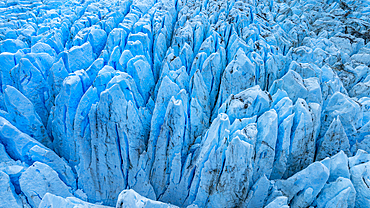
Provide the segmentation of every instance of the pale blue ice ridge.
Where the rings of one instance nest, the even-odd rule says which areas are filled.
[[[370,208],[370,4],[368,0],[106,0],[5,0],[0,2],[0,207],[54,208],[65,207],[138,207],[142,208],[187,207],[320,208]]]

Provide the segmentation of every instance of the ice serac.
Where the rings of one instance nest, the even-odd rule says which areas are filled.
[[[7,119],[21,131],[29,135],[47,147],[52,148],[52,142],[47,134],[46,129],[43,124],[40,118],[36,112],[33,105],[31,101],[30,101],[21,93],[17,89],[13,87],[8,85],[4,90],[5,100],[5,104],[8,111],[6,115]]]
[[[264,175],[262,175],[254,184],[249,191],[247,199],[245,201],[245,206],[250,207],[255,207],[260,208],[264,207],[265,201],[268,195],[270,187],[270,182],[266,176]]]
[[[60,57],[63,58],[64,63],[66,67],[69,72],[74,72],[78,70],[85,69],[86,69],[92,64],[94,60],[93,49],[89,41],[80,46],[75,46],[73,47],[68,51],[61,53],[60,52]]]
[[[345,207],[349,207],[353,204],[349,204],[348,200],[347,202],[349,196],[347,195],[351,194],[350,191],[351,191],[349,187],[341,192],[327,203],[326,206],[327,207]]]
[[[39,207],[40,202],[46,193],[50,193],[58,195],[62,197],[72,197],[71,188],[64,184],[60,179],[58,175],[52,168],[45,164],[39,162],[35,162],[32,166],[29,167],[26,171],[22,173],[19,180],[21,189],[27,198],[28,203],[35,208]]]
[[[9,162],[14,160],[11,158],[10,157],[6,151],[4,145],[0,143],[0,162],[6,162],[4,163]]]
[[[203,131],[208,128],[210,118],[211,108],[209,101],[209,91],[208,91],[202,75],[198,69],[194,74],[191,80],[190,86],[191,94],[191,106],[190,110],[191,122],[191,138],[195,138],[203,134]]]
[[[147,121],[142,119],[142,99],[131,76],[123,72],[114,72],[114,77],[106,84],[106,89],[101,86],[94,85],[98,88],[102,88],[99,101],[92,105],[88,115],[89,125],[89,137],[90,142],[84,145],[88,148],[90,157],[84,156],[81,167],[88,167],[88,171],[79,172],[86,175],[79,182],[86,192],[91,201],[99,201],[103,200],[105,204],[112,205],[116,202],[116,198],[118,194],[123,188],[132,187],[142,194],[155,198],[152,186],[149,184],[148,171],[146,167],[145,150],[146,139],[148,136]],[[102,187],[100,192],[95,192],[95,187]],[[100,79],[104,79],[102,72]],[[88,92],[94,93],[91,88]],[[86,150],[80,149],[83,153]]]
[[[55,105],[55,100],[61,89],[63,84],[63,80],[67,77],[69,73],[66,68],[62,58],[59,59],[59,60],[55,62],[49,70],[48,77],[47,82],[48,80],[49,90],[49,98],[47,102],[47,107],[50,108]]]
[[[73,172],[70,166],[61,158],[51,150],[45,147],[40,143],[26,134],[21,132],[8,121],[2,117],[0,117],[0,140],[4,145],[6,150],[10,157],[16,160],[20,160],[31,166],[36,161],[46,164],[52,168],[56,171],[63,182],[74,189],[75,189],[76,185],[76,180]]]
[[[47,208],[51,207],[56,208],[67,208],[65,207],[72,208],[76,208],[80,207],[87,208],[111,208],[111,207],[100,205],[93,204],[83,201],[82,200],[75,197],[68,197],[64,198],[61,196],[56,195],[52,193],[47,193],[43,196],[42,200],[39,205],[38,208]]]
[[[314,132],[314,125],[315,121],[314,116],[310,107],[304,99],[298,98],[294,106],[294,115],[292,131],[291,135],[287,169],[286,170],[284,176],[282,176],[286,178],[303,169],[309,165],[314,161],[316,141],[316,136]]]
[[[367,160],[363,161],[364,163],[353,165],[355,166],[350,167],[351,180],[356,191],[356,196],[355,207],[357,207],[361,208],[370,206],[370,202],[369,185],[369,179],[368,181],[369,176],[368,172],[369,174],[370,163],[368,158]],[[356,158],[357,154],[361,154],[359,151],[355,156]]]
[[[154,201],[144,197],[140,195],[130,188],[129,190],[125,190],[120,193],[117,201],[116,208],[123,208],[127,207],[138,208],[176,208],[177,206],[172,205],[157,201]]]
[[[33,104],[37,113],[40,117],[42,122],[45,124],[47,120],[49,113],[46,107],[44,102],[45,98],[45,91],[47,91],[47,82],[45,78],[46,72],[41,70],[34,65],[28,58],[21,58],[18,64],[7,73],[10,74],[11,82],[7,83],[4,79],[3,84],[11,85],[18,89],[21,93],[29,99]],[[7,87],[3,85],[3,88]]]
[[[160,134],[160,130],[163,123],[166,112],[166,109],[171,98],[177,94],[180,90],[180,89],[177,84],[170,80],[169,76],[165,76],[160,84],[155,105],[152,116],[150,128],[150,135],[148,143],[148,153],[150,158],[154,159],[154,155],[156,150],[157,142],[158,135]]]
[[[327,157],[333,156],[335,154],[341,150],[342,150],[348,155],[350,155],[350,147],[348,139],[340,120],[339,115],[332,122],[323,138],[319,142],[316,155],[316,160],[321,160]]]
[[[164,169],[158,168],[154,165],[151,170],[152,178],[158,180],[154,177],[157,171],[160,173],[165,173],[165,177],[168,181],[163,194],[157,196],[159,200],[167,201],[171,203],[180,205],[186,197],[188,192],[189,177],[193,174],[187,170],[189,166],[192,151],[190,148],[193,142],[190,138],[188,111],[188,96],[185,90],[181,90],[176,96],[171,98],[169,105],[168,105],[164,123],[161,128],[160,138],[158,138],[158,142],[168,141],[166,145],[157,145],[158,148],[155,156],[156,161],[153,162],[156,164],[164,163],[157,160],[157,153],[161,153],[158,155],[163,158],[163,151],[166,150],[167,157],[172,159],[166,161],[167,167]],[[183,144],[180,146],[175,146],[178,144]],[[156,186],[153,182],[154,187]]]
[[[108,204],[113,204],[113,198],[118,192],[118,187],[126,187],[127,185],[124,180],[122,171],[121,160],[121,147],[116,143],[121,141],[120,140],[117,130],[118,126],[113,122],[108,122],[111,116],[121,116],[117,113],[114,113],[115,105],[122,104],[122,102],[117,102],[111,107],[107,108],[108,105],[112,105],[112,99],[120,100],[124,97],[122,91],[118,89],[120,85],[116,85],[109,91],[104,92],[101,96],[101,104],[95,105],[94,104],[89,113],[94,115],[88,117],[90,117],[91,126],[96,128],[92,128],[91,143],[91,156],[98,159],[91,161],[91,172],[90,170],[91,177],[86,177],[86,181],[81,183],[87,183],[84,188],[90,198],[97,201],[111,198],[112,202],[104,202]],[[109,188],[109,192],[103,190],[99,193],[95,193],[91,192],[95,186],[99,186]],[[104,112],[106,112],[108,117],[101,117],[97,116],[97,108],[100,108]],[[99,172],[103,172],[102,176],[95,170],[99,170]],[[99,143],[104,143],[104,146],[100,146]],[[110,155],[107,157],[105,157],[105,153]],[[102,126],[98,124],[104,124],[107,126]],[[109,94],[114,93],[116,94],[113,96]],[[109,112],[111,108],[114,112]],[[104,122],[99,122],[102,118]],[[105,180],[105,176],[109,176]],[[109,128],[109,132],[106,128]]]
[[[93,52],[95,57],[97,57],[103,49],[106,43],[107,38],[107,34],[104,30],[100,29],[97,29],[93,28],[89,33],[87,39],[87,41],[89,41],[92,47]]]
[[[153,88],[155,85],[154,79],[154,75],[152,71],[151,66],[148,62],[145,57],[141,55],[142,56],[137,56],[131,59],[127,62],[127,73],[131,75],[135,81],[135,82],[138,87],[138,89],[142,96],[145,102],[146,101],[147,101],[152,93]]]
[[[31,53],[46,53],[50,55],[51,56],[56,57],[57,55],[54,49],[49,45],[45,43],[39,42],[37,43],[31,47]]]
[[[322,74],[321,80],[321,84],[323,99],[325,99],[325,100],[336,92],[340,92],[346,94],[347,94],[347,90],[345,89],[341,80],[338,76],[329,65],[325,64],[321,69],[323,73]]]
[[[329,128],[334,119],[339,118],[341,123],[348,138],[350,145],[354,145],[356,137],[353,137],[357,131],[357,130],[362,124],[363,114],[360,107],[358,103],[353,100],[349,97],[339,92],[336,92],[328,99],[326,107],[324,108],[321,116],[322,118],[322,125],[320,135],[324,135]]]
[[[23,207],[22,204],[22,203],[19,197],[15,192],[13,184],[12,184],[8,175],[2,171],[0,171],[0,193],[1,191],[0,198],[0,202],[2,207],[10,207],[19,208]]]
[[[281,197],[278,197],[268,204],[265,208],[273,208],[277,207],[282,208],[289,208],[287,201],[288,201],[288,198],[283,196],[279,196]]]
[[[306,207],[310,205],[314,200],[321,190],[325,185],[330,173],[328,168],[319,162],[315,162],[310,165],[305,169],[295,174],[291,177],[285,180],[278,180],[276,183],[277,188],[286,196],[288,197],[288,201],[291,207],[302,207],[302,206]]]
[[[248,118],[238,119],[234,121],[229,130],[230,130],[231,138],[238,137],[243,141],[244,141],[254,146],[256,142],[257,138],[257,125],[256,120],[257,116],[252,116],[254,117]]]
[[[0,54],[0,60],[1,60],[3,64],[1,68],[1,74],[2,90],[4,89],[4,85],[8,83],[9,84],[12,82],[9,73],[12,68],[16,66],[16,61],[15,57],[13,53],[5,52],[4,52]]]
[[[253,159],[254,151],[252,145],[246,142],[239,139],[239,137],[236,137],[231,140],[225,152],[225,163],[222,171],[220,174],[218,183],[214,191],[212,191],[209,197],[209,203],[206,205],[209,207],[228,207],[239,206],[242,202],[247,196],[247,192],[250,188],[252,183]]]
[[[275,150],[277,138],[278,130],[278,116],[275,110],[273,109],[266,112],[260,116],[257,122],[257,139],[255,147],[255,153],[254,168],[253,181],[257,181],[260,177],[264,175],[268,178],[270,178],[273,166],[275,155]]]
[[[347,207],[351,208],[355,207],[356,191],[350,179],[339,177],[337,180],[325,185],[321,192],[320,193],[317,197],[316,202],[318,208],[327,207],[336,207],[335,204],[336,203],[342,207]],[[339,200],[337,202],[333,201],[335,200]]]
[[[83,184],[85,180],[86,181],[85,177],[89,177],[89,168],[91,161],[91,151],[92,153],[91,146],[91,142],[89,114],[91,108],[93,104],[96,104],[99,100],[99,96],[98,96],[96,87],[91,86],[86,92],[81,99],[76,110],[76,114],[74,119],[73,134],[77,147],[76,151],[80,154],[79,159],[79,164],[77,168],[77,174],[79,178],[78,184],[79,188],[86,189]]]
[[[97,207],[92,203],[114,206],[121,191],[126,194],[120,202],[128,202],[121,206],[156,207],[185,206],[197,207],[370,207],[369,185],[370,141],[370,34],[369,1],[333,0],[248,0],[238,1],[216,0],[96,0],[92,1],[34,0],[0,0],[0,174],[0,186],[6,188],[0,195],[10,202],[28,207],[42,200],[33,193],[45,195],[42,206]],[[66,189],[77,198],[46,194],[42,173],[50,173],[61,191]],[[20,177],[28,174],[41,179],[20,184]],[[35,164],[43,170],[39,172],[35,171]]]
[[[275,93],[278,89],[283,90],[287,92],[289,97],[294,103],[296,102],[298,98],[306,98],[308,91],[303,82],[303,80],[301,76],[296,72],[291,70],[289,70],[281,79],[275,80],[269,91],[271,94],[275,94]]]
[[[229,133],[228,129],[230,125],[229,117],[225,114],[219,114],[210,127],[210,128],[205,134],[201,144],[198,151],[197,159],[195,162],[195,167],[191,168],[195,171],[192,175],[194,175],[187,198],[186,197],[185,206],[193,203],[199,206],[203,207],[207,205],[208,200],[208,195],[215,191],[219,180],[219,176],[224,168],[225,155],[225,151],[227,148],[227,141],[229,137]]]
[[[266,91],[262,91],[258,85],[247,89],[235,95],[230,95],[228,99],[224,102],[218,110],[218,113],[226,113],[229,117],[229,118],[232,123],[236,119],[246,118],[251,117],[254,115],[261,116],[264,112],[268,111],[271,106],[272,99],[270,94]]]
[[[223,48],[220,48],[217,52],[210,54],[208,58],[204,61],[201,72],[209,93],[209,102],[211,109],[213,108],[217,101],[217,93],[219,93],[219,88],[220,86],[222,73],[224,72],[225,58],[225,52]]]
[[[346,154],[341,150],[340,152],[330,158],[330,176],[328,180],[328,182],[332,182],[336,180],[336,179],[340,177],[347,178],[349,179],[350,177],[349,166],[349,160]]]
[[[236,94],[242,91],[255,85],[256,83],[256,71],[255,67],[242,49],[239,49],[236,54],[233,60],[229,63],[224,72],[222,76],[221,81],[218,99],[219,106],[220,105],[225,102],[228,97],[232,94]]]
[[[87,74],[84,70],[79,70],[74,73],[70,74],[63,82],[60,92],[56,98],[55,102],[55,106],[52,112],[51,118],[51,127],[54,139],[53,142],[55,152],[63,157],[68,161],[75,165],[79,161],[76,142],[73,136],[73,128],[76,111],[79,102],[84,93],[87,89],[91,83],[91,82]]]
[[[290,139],[291,131],[293,123],[294,113],[286,118],[282,121],[278,128],[278,135],[276,143],[275,153],[275,157],[272,171],[271,175],[271,179],[278,179],[282,178],[285,172],[288,165],[288,157],[290,150]]]
[[[0,53],[5,52],[9,52],[14,53],[18,51],[20,49],[26,48],[28,47],[27,44],[22,41],[18,39],[8,39],[0,42]]]
[[[182,159],[186,154],[188,150],[186,143],[188,142],[189,132],[187,125],[188,121],[186,104],[187,100],[176,100],[173,96],[168,105],[162,127],[157,141],[157,145],[153,167],[151,170],[151,181],[157,196],[161,196],[165,191],[168,184],[175,183],[175,184],[180,183],[182,166]]]

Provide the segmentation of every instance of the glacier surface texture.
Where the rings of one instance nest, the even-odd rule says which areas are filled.
[[[0,0],[0,208],[85,208],[123,207],[157,208],[178,207],[199,208],[208,207],[289,208],[370,208],[370,0]]]

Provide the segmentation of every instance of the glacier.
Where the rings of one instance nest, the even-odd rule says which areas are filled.
[[[370,0],[104,0],[2,0],[0,4],[0,208],[82,207],[91,208],[126,207],[149,208],[201,207],[302,208],[370,208]]]

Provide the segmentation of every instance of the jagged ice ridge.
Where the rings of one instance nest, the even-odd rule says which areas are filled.
[[[370,208],[370,63],[370,0],[103,0],[2,0],[0,4],[0,207],[28,208],[65,207],[155,207],[206,207],[301,208],[305,207],[326,208]]]

